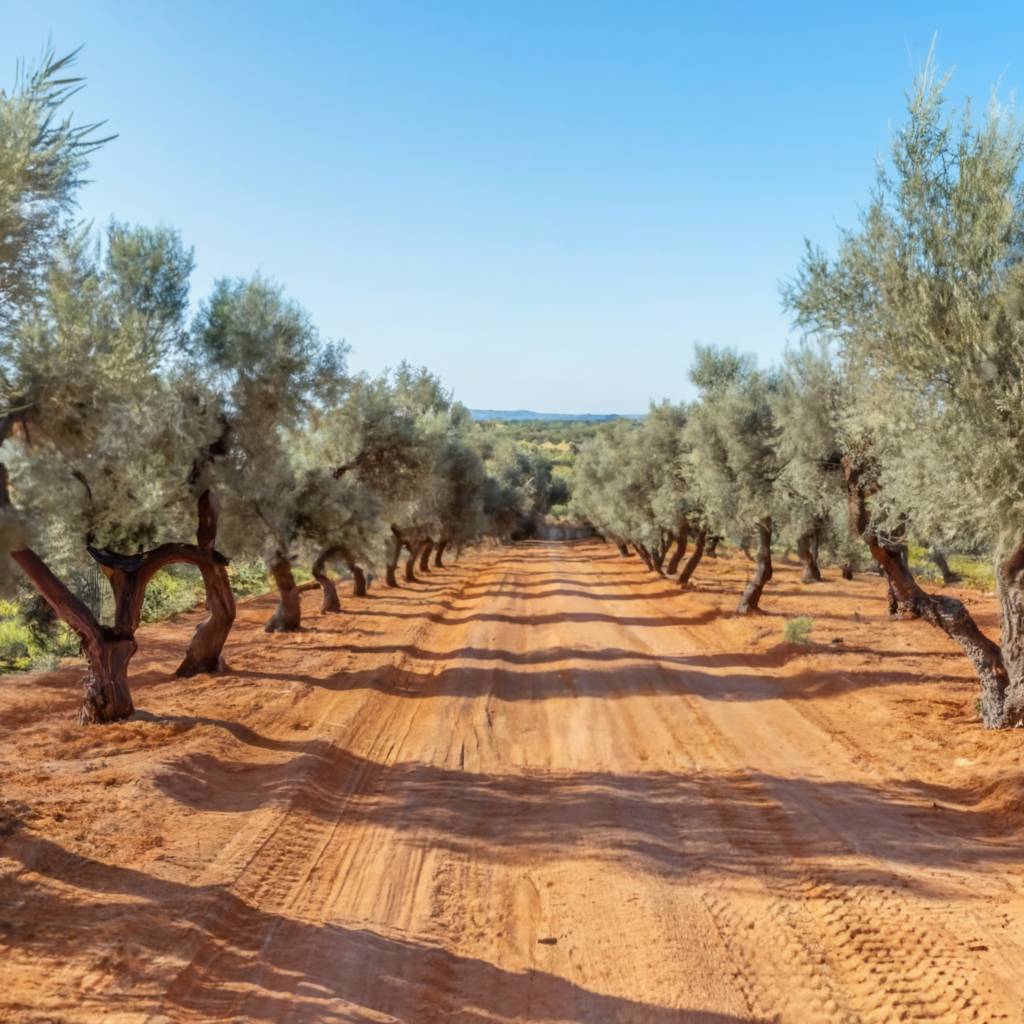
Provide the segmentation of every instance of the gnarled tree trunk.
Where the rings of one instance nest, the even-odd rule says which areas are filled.
[[[949,586],[959,582],[961,577],[951,569],[944,553],[940,548],[933,546],[928,546],[928,550],[929,558],[939,570],[942,580],[944,586]]]
[[[366,574],[361,567],[353,563],[350,569],[353,581],[353,596],[364,597],[367,595],[368,585]]]
[[[388,587],[398,587],[397,571],[398,567],[398,560],[401,556],[401,549],[405,546],[397,526],[391,526],[391,551],[388,557],[387,563],[384,567],[384,581]]]
[[[57,616],[79,636],[87,665],[87,674],[83,679],[84,692],[79,717],[80,724],[107,723],[127,719],[133,712],[134,708],[127,682],[127,667],[137,648],[133,635],[118,635],[115,630],[100,624],[87,606],[56,577],[42,559],[30,548],[12,551],[11,556]]]
[[[642,544],[634,543],[634,547],[640,557],[646,566],[650,571],[654,571],[654,564],[646,547]]]
[[[759,611],[759,602],[765,585],[771,580],[773,573],[771,554],[772,520],[769,515],[757,521],[756,526],[758,545],[755,561],[755,572],[746,585],[737,608],[738,614],[747,614]]]
[[[311,572],[315,580],[319,583],[322,592],[321,613],[337,613],[341,611],[341,607],[336,585],[327,572],[327,563],[334,558],[342,555],[339,546],[331,546],[321,551],[311,567]]]
[[[87,547],[89,554],[99,564],[111,587],[115,601],[114,624],[108,627],[100,624],[85,604],[69,590],[31,549],[14,550],[11,555],[53,611],[79,636],[88,668],[80,720],[83,724],[118,721],[132,715],[133,705],[127,681],[128,665],[137,648],[135,633],[139,624],[146,587],[154,574],[168,564],[185,563],[197,566],[206,578],[218,580],[217,569],[223,570],[226,560],[215,551],[192,544],[169,543],[135,555],[122,555],[107,550]]]
[[[659,574],[663,574],[663,569],[664,561],[667,551],[668,544],[662,541],[658,543],[654,550],[649,552],[654,570]]]
[[[718,547],[722,539],[721,535],[710,535],[707,540],[705,555],[711,558],[717,558],[718,551]]]
[[[386,585],[391,588],[399,587],[396,574],[397,568],[404,542],[401,533],[396,527],[392,526],[392,549],[386,565]]]
[[[404,573],[404,577],[405,581],[411,583],[418,582],[415,572],[416,561],[418,556],[419,544],[411,541],[406,544],[408,553],[405,564]]]
[[[438,568],[443,568],[443,555],[448,543],[446,538],[442,537],[439,541],[435,550],[434,557],[434,566]]]
[[[290,557],[278,551],[272,558],[268,559],[268,568],[278,590],[279,600],[277,608],[265,627],[265,633],[298,631],[301,627],[301,613],[300,594],[293,576]]]
[[[207,616],[197,625],[183,660],[175,672],[176,676],[186,678],[200,674],[224,671],[227,667],[223,657],[223,648],[236,617],[236,605],[226,568],[226,559],[221,562],[219,553],[212,552],[215,560],[212,564],[199,566],[204,582]]]
[[[843,461],[843,472],[847,490],[850,532],[865,542],[884,575],[897,605],[939,628],[960,645],[971,662],[981,683],[980,713],[983,723],[990,728],[1024,725],[1024,569],[1024,538],[1019,538],[1010,556],[997,567],[997,587],[1001,607],[1004,650],[981,631],[962,602],[950,596],[929,594],[919,586],[898,548],[883,543],[871,527],[867,504],[867,493],[861,477],[862,470],[847,457]]]
[[[667,566],[666,571],[666,575],[673,576],[678,571],[680,563],[686,552],[688,544],[689,530],[689,522],[684,522],[680,527],[676,539],[676,546]]]
[[[227,570],[228,561],[215,550],[219,509],[215,493],[207,488],[199,497],[197,539],[198,547],[211,553],[211,561],[197,565],[203,578],[207,616],[196,627],[183,660],[175,672],[176,676],[185,678],[204,673],[223,671],[226,667],[222,651],[236,616],[236,605]]]
[[[691,554],[680,573],[679,580],[680,584],[684,586],[688,584],[693,574],[700,563],[704,553],[707,540],[707,531],[701,528],[697,533],[693,550]]]
[[[419,559],[419,570],[424,573],[430,573],[430,556],[434,547],[434,542],[429,537],[424,540],[420,550]]]
[[[615,542],[618,552],[623,557],[630,557],[630,552],[628,546],[624,542],[620,541]]]
[[[817,558],[817,537],[818,529],[816,526],[799,537],[797,541],[797,551],[798,557],[803,567],[801,581],[805,583],[822,582],[822,577]]]

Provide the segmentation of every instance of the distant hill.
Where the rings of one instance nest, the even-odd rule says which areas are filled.
[[[622,418],[629,419],[642,419],[643,415],[633,414],[599,414],[583,413],[579,414],[561,413],[543,413],[527,410],[487,410],[471,409],[470,413],[475,420],[532,421],[587,422],[604,422]]]

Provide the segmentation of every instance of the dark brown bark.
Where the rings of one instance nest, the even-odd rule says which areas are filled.
[[[410,583],[418,582],[415,572],[415,568],[419,550],[419,544],[412,542],[406,544],[408,554],[405,562],[404,573],[405,582]]]
[[[712,558],[717,558],[719,544],[722,539],[721,535],[712,535],[708,537],[705,553],[706,556]]]
[[[928,549],[930,559],[939,570],[944,586],[952,585],[960,581],[960,576],[951,569],[944,553],[941,549],[931,546]]]
[[[424,573],[430,573],[430,556],[434,547],[434,542],[429,537],[424,540],[420,550],[419,559],[419,570]]]
[[[392,549],[386,567],[386,585],[391,588],[398,587],[396,572],[404,542],[400,532],[396,527],[392,526]]]
[[[1003,637],[1009,656],[1004,660],[1004,651],[981,631],[962,602],[950,596],[929,594],[919,586],[898,548],[883,543],[871,527],[867,504],[867,489],[862,481],[862,470],[848,458],[843,459],[843,472],[847,490],[850,532],[864,541],[885,576],[897,606],[939,628],[960,645],[971,662],[981,683],[980,715],[985,726],[994,728],[1024,724],[1024,594],[1021,575],[1024,570],[1024,538],[1020,539],[1011,556],[998,567],[997,584],[1003,617]]]
[[[87,548],[90,555],[100,566],[111,586],[115,599],[115,617],[113,632],[119,639],[133,638],[140,621],[143,601],[148,584],[156,572],[170,564],[183,563],[196,566],[203,577],[209,614],[196,628],[182,664],[175,673],[181,676],[223,669],[222,648],[235,617],[235,603],[226,569],[227,559],[211,547],[177,543],[167,543],[145,552],[133,555],[122,555],[105,549]]]
[[[337,613],[341,611],[341,606],[336,586],[327,571],[327,563],[342,554],[338,546],[332,546],[322,550],[317,557],[311,568],[311,572],[314,578],[319,584],[322,592],[321,613]]]
[[[772,517],[764,517],[756,523],[758,546],[755,559],[755,570],[744,590],[737,608],[738,614],[748,614],[760,611],[759,602],[765,585],[771,580],[773,573],[771,554],[772,526]]]
[[[174,674],[185,679],[199,674],[223,671],[227,668],[223,655],[223,648],[234,622],[236,614],[236,605],[225,563],[215,562],[198,566],[204,582],[207,616],[197,625],[183,660]]]
[[[679,576],[679,581],[681,585],[687,585],[701,561],[704,554],[707,541],[707,531],[704,529],[700,529],[697,534],[695,540],[694,548],[690,556],[687,560]]]
[[[353,581],[353,596],[364,597],[367,595],[368,587],[366,574],[361,567],[353,563],[350,567]]]
[[[366,573],[356,562],[351,550],[346,545],[339,545],[337,549],[352,577],[353,583],[353,596],[366,597],[368,586]]]
[[[685,521],[679,528],[676,539],[676,546],[667,566],[666,571],[666,575],[673,576],[678,571],[681,560],[685,556],[688,544],[689,530],[689,524]]]
[[[620,541],[616,541],[616,546],[620,555],[623,557],[630,557],[630,552],[628,546],[624,543]]]
[[[266,633],[298,631],[301,627],[301,614],[300,593],[294,579],[290,558],[280,552],[268,560],[268,568],[278,590],[279,600],[277,608],[265,627]]]
[[[1007,688],[1002,696],[1001,714],[996,724],[1007,726],[1021,724],[1024,720],[1024,537],[1018,538],[1016,546],[1010,555],[998,565],[996,576],[997,593],[1001,611],[1001,640],[1000,651],[1008,680]]]
[[[854,579],[854,571],[853,567],[849,562],[845,562],[841,567],[841,575],[843,579],[848,581]]]
[[[114,624],[110,627],[100,625],[86,605],[69,590],[30,548],[13,552],[12,557],[55,613],[79,636],[88,667],[80,719],[81,723],[110,722],[128,717],[134,709],[126,678],[128,665],[137,648],[135,634],[139,624],[146,587],[154,574],[168,564],[185,563],[197,566],[215,595],[226,607],[212,610],[218,622],[230,612],[233,618],[234,603],[223,571],[227,561],[216,551],[196,545],[171,543],[134,555],[123,555],[106,550],[89,547],[88,551],[108,579],[115,598]],[[218,660],[221,641],[217,633],[213,642]],[[221,580],[228,590],[227,598],[221,597]],[[200,636],[199,653],[205,649]]]
[[[803,567],[803,571],[801,579],[803,583],[813,583],[823,581],[817,558],[816,548],[817,527],[801,535],[797,541],[797,551],[798,557]]]
[[[447,539],[442,537],[439,541],[434,553],[434,565],[438,568],[443,568],[443,555],[448,543]]]
[[[115,630],[100,624],[86,605],[59,580],[33,550],[27,548],[12,552],[11,556],[54,612],[79,636],[87,666],[87,673],[83,680],[83,701],[79,715],[80,724],[107,723],[127,719],[133,712],[134,708],[127,682],[127,667],[137,648],[133,635],[118,635]]]
[[[661,541],[653,550],[649,552],[654,570],[659,574],[663,574],[663,568],[668,546],[668,542]]]
[[[187,678],[199,674],[223,671],[227,668],[222,652],[236,616],[236,605],[227,570],[227,561],[215,551],[219,512],[219,506],[215,493],[208,489],[200,494],[197,504],[198,516],[197,539],[198,548],[212,552],[213,557],[209,562],[197,565],[203,578],[207,616],[197,625],[182,662],[174,673],[177,677]]]
[[[634,547],[640,557],[646,566],[650,571],[654,571],[654,565],[649,552],[643,544],[634,543]]]

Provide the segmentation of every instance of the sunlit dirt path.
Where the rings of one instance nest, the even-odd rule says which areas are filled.
[[[271,605],[264,599],[243,605],[227,678],[194,684],[166,681],[193,619],[153,629],[138,662],[137,721],[83,734],[65,723],[75,696],[68,671],[5,690],[0,833],[0,1021],[70,1021],[736,1022],[1024,1021],[1024,852],[943,773],[940,741],[916,740],[891,691],[880,737],[859,675],[830,668],[828,649],[796,673],[784,652],[760,656],[744,647],[750,625],[719,616],[717,592],[687,595],[601,544],[537,544],[481,552],[401,593],[376,590],[335,617],[315,615],[316,594],[307,595],[308,630],[296,636],[267,637],[258,630]],[[932,634],[908,623],[906,656],[922,660]],[[863,581],[856,592],[866,615],[876,613],[878,582]],[[823,621],[840,592],[824,585],[815,595]],[[853,619],[835,645],[851,646]]]

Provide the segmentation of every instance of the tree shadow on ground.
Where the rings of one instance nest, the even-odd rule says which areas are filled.
[[[512,971],[420,941],[329,923],[320,924],[256,908],[220,885],[194,886],[103,862],[69,851],[26,830],[7,838],[2,853],[21,867],[0,882],[5,913],[0,919],[0,939],[12,957],[26,952],[45,961],[58,959],[65,974],[77,960],[84,974],[98,961],[104,965],[104,985],[76,990],[72,1001],[79,1012],[92,1004],[97,1013],[188,1013],[201,1019],[275,1022],[280,1020],[353,1021],[368,1018],[489,1024],[522,1016],[594,1024],[629,1021],[641,1024],[741,1024],[750,1020],[697,1009],[673,1009],[595,992],[543,970]],[[38,1007],[7,1004],[8,1010],[32,1014]]]
[[[154,778],[156,787],[176,801],[195,809],[244,814],[272,804],[320,820],[379,828],[429,849],[446,849],[461,857],[515,864],[573,857],[619,863],[634,871],[721,885],[749,876],[796,884],[827,861],[829,883],[851,887],[897,885],[890,864],[938,868],[1020,863],[1016,844],[997,841],[1000,820],[971,802],[977,798],[971,791],[913,781],[886,780],[877,784],[778,776],[756,771],[620,772],[519,770],[503,774],[486,774],[419,762],[379,764],[320,740],[270,741],[230,723],[219,723],[247,747],[291,754],[271,761],[225,758],[205,753],[185,754]],[[920,894],[932,894],[920,877],[914,883]]]

